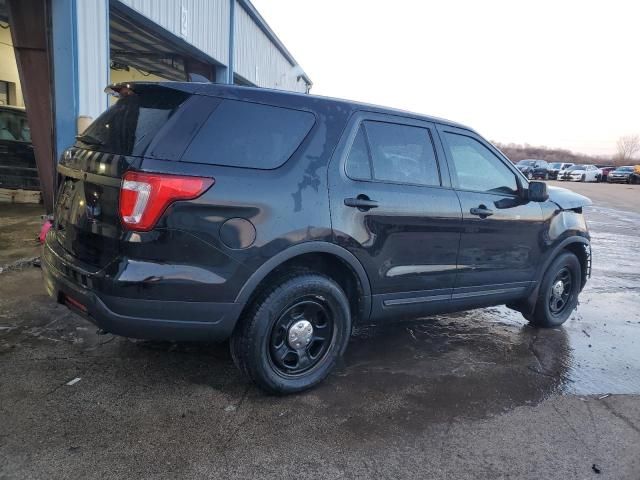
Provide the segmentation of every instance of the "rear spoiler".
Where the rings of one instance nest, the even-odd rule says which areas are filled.
[[[104,89],[104,93],[117,97],[123,97],[135,93],[142,93],[145,91],[149,91],[161,89],[167,89],[180,91],[189,94],[196,94],[204,91],[203,87],[210,86],[210,83],[204,84],[193,82],[180,82],[165,81],[161,82],[130,82],[114,83],[109,85]]]

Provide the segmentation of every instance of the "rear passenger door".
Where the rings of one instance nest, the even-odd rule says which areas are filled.
[[[374,317],[397,313],[398,307],[413,307],[420,312],[428,312],[430,306],[449,301],[454,284],[462,218],[461,209],[456,194],[451,190],[448,172],[433,124],[397,116],[360,113],[353,117],[329,167],[329,181],[332,224],[335,241],[355,254],[369,274],[373,296]]]

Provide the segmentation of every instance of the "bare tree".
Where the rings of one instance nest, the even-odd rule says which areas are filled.
[[[617,142],[617,151],[616,160],[621,164],[631,163],[631,161],[635,158],[636,154],[640,152],[640,135],[628,135],[619,138]]]

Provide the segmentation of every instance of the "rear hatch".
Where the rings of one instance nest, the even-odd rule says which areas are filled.
[[[130,90],[124,91],[116,103],[93,122],[82,135],[78,136],[76,144],[65,152],[59,164],[59,187],[53,232],[54,239],[63,249],[88,266],[103,268],[118,255],[124,232],[119,216],[119,199],[123,174],[128,170],[140,168],[143,158],[149,155],[158,157],[158,152],[170,152],[175,145],[168,149],[162,147],[163,130],[171,128],[171,122],[190,97],[188,93],[158,85],[145,85],[134,92]]]

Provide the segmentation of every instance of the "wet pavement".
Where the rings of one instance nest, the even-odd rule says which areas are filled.
[[[267,397],[246,382],[235,370],[225,345],[173,344],[130,340],[96,333],[94,327],[47,299],[36,268],[0,274],[0,460],[0,478],[193,477],[258,478],[591,478],[640,479],[640,212],[634,211],[638,185],[628,212],[599,201],[586,213],[593,237],[593,274],[572,317],[561,329],[541,330],[530,328],[519,314],[501,306],[374,327],[360,327],[355,333],[342,363],[329,379],[313,391],[285,398]]]

